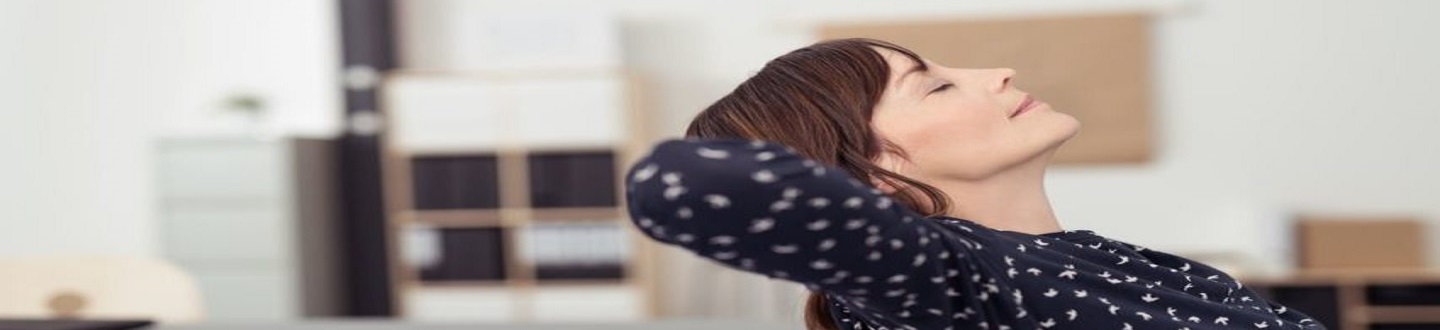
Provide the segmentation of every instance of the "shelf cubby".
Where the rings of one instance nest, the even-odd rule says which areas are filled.
[[[418,277],[420,281],[427,282],[456,281],[499,281],[507,278],[507,249],[501,228],[434,228],[438,233],[438,255],[434,262],[418,269]]]
[[[420,210],[463,209],[491,209],[499,207],[500,203],[499,177],[497,159],[495,155],[476,154],[472,155],[429,156],[411,158],[411,172],[414,208]]]
[[[529,193],[531,208],[550,208],[615,207],[617,203],[615,158],[612,151],[595,151],[557,152],[532,153],[527,156]]]

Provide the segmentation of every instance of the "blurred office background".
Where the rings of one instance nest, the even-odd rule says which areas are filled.
[[[802,288],[724,269],[688,254],[639,241],[623,216],[613,184],[630,160],[656,140],[678,136],[692,116],[776,56],[819,40],[822,26],[872,23],[1003,21],[1114,14],[1143,16],[1149,148],[1141,160],[1055,165],[1047,189],[1064,225],[1208,261],[1275,288],[1273,295],[1321,302],[1310,309],[1379,311],[1368,319],[1407,324],[1440,324],[1426,313],[1386,314],[1381,305],[1440,306],[1440,282],[1427,277],[1440,258],[1440,103],[1433,96],[1440,70],[1440,3],[1429,1],[1143,1],[1137,0],[958,2],[912,1],[407,0],[2,0],[0,12],[0,146],[0,258],[23,263],[72,255],[160,260],[196,282],[198,311],[173,317],[184,322],[281,322],[348,317],[483,323],[596,323],[728,319],[799,329]],[[1,298],[0,315],[43,315],[41,307],[8,308]],[[1296,290],[1286,281],[1302,274],[1311,282]],[[1333,255],[1359,248],[1376,258]],[[1380,233],[1350,241],[1334,233]],[[53,293],[35,292],[49,304]]]

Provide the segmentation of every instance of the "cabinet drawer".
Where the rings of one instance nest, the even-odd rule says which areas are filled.
[[[158,159],[159,166],[160,194],[162,198],[188,200],[198,199],[202,200],[236,198],[248,199],[259,198],[274,198],[283,194],[286,176],[285,158],[280,144],[259,142],[197,143],[170,142],[162,143]]]
[[[184,207],[176,205],[163,210],[161,228],[163,249],[168,257],[180,260],[224,260],[286,262],[294,258],[285,251],[294,251],[291,247],[293,234],[286,217],[275,207],[228,208]]]
[[[262,268],[213,270],[199,270],[191,268],[186,269],[194,274],[204,298],[207,320],[214,321],[285,321],[296,320],[301,318],[297,291],[298,289],[290,278],[277,270],[267,270]]]

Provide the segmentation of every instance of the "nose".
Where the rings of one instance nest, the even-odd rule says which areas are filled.
[[[1016,70],[1009,68],[998,68],[993,70],[995,77],[995,81],[993,89],[993,92],[1000,93],[1008,90],[1012,88],[1011,82],[1016,74]]]

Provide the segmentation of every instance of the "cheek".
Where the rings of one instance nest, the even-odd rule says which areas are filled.
[[[987,146],[1001,139],[1004,122],[996,122],[996,116],[984,113],[989,109],[976,106],[959,105],[943,109],[937,109],[925,118],[916,118],[910,137],[915,143],[917,148],[936,151],[944,150],[950,153],[969,153],[988,148]]]
[[[944,109],[925,109],[913,116],[905,118],[894,118],[887,126],[881,128],[882,134],[905,150],[910,155],[910,161],[921,169],[944,169],[951,171],[971,166],[983,166],[984,160],[995,154],[995,146],[1004,142],[1003,130],[1004,126],[1003,119],[994,115],[986,116],[983,109],[961,105],[953,105]]]

